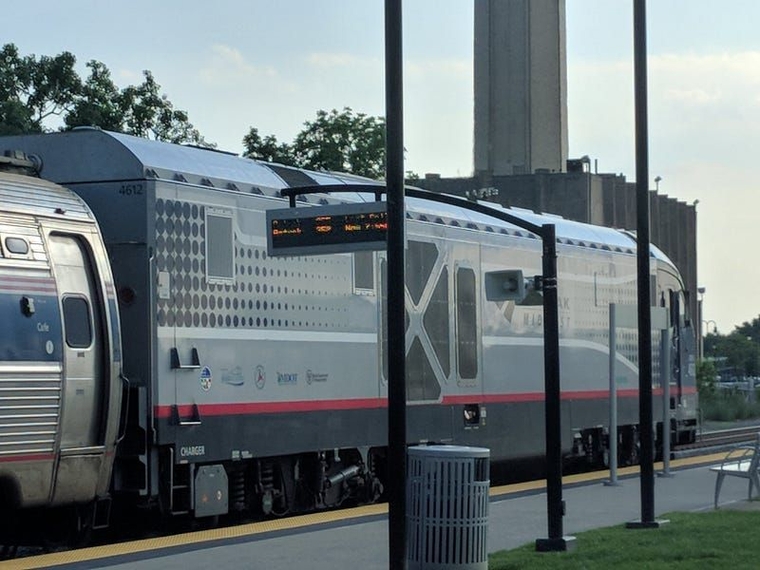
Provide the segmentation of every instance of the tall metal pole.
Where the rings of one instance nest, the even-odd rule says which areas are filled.
[[[544,347],[545,411],[547,487],[547,505],[548,539],[536,539],[536,551],[564,551],[572,548],[574,544],[574,537],[563,537],[563,526],[564,505],[562,495],[561,403],[560,382],[559,333],[557,274],[556,232],[554,224],[546,224],[541,227],[541,234],[543,247],[542,266],[543,277]]]
[[[618,462],[618,454],[617,445],[618,441],[617,422],[617,393],[616,370],[617,348],[616,338],[617,326],[616,318],[617,306],[614,302],[609,305],[609,421],[609,457],[610,477],[608,484],[612,486],[618,486],[617,472]]]
[[[543,277],[545,342],[544,347],[545,371],[545,423],[546,429],[547,493],[548,530],[550,539],[562,538],[563,533],[562,516],[563,512],[561,479],[562,475],[561,463],[562,465],[560,426],[559,347],[556,245],[555,225],[543,225]]]
[[[387,251],[388,276],[387,280],[388,384],[388,427],[389,539],[389,566],[391,570],[401,570],[405,567],[406,551],[406,526],[405,522],[406,500],[406,401],[405,368],[404,228],[405,220],[403,162],[402,18],[401,0],[385,0],[386,146],[386,179],[388,218]]]
[[[652,395],[652,352],[650,270],[650,237],[648,171],[647,69],[646,62],[646,0],[634,0],[634,71],[635,93],[635,137],[636,159],[637,248],[638,316],[639,380],[640,469],[641,520],[627,524],[631,528],[658,526],[654,519],[654,453]]]
[[[672,363],[671,348],[672,344],[671,331],[670,327],[662,330],[661,337],[661,354],[660,375],[662,387],[663,427],[663,439],[662,444],[663,454],[663,471],[658,475],[666,477],[671,477],[670,468],[671,436],[670,421],[670,386]]]

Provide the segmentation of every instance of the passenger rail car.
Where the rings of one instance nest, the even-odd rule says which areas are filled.
[[[0,314],[3,318],[0,333],[0,494],[2,509],[43,507],[92,502],[108,496],[119,424],[122,384],[120,379],[121,357],[117,304],[110,266],[95,218],[83,200],[70,191],[49,182],[20,175],[0,172]],[[13,162],[0,157],[0,166]],[[15,522],[4,517],[3,524]]]
[[[373,181],[258,162],[215,151],[178,146],[88,128],[73,132],[1,138],[0,147],[37,157],[45,180],[5,176],[0,183],[1,215],[0,303],[7,321],[25,335],[4,338],[0,400],[31,398],[24,414],[44,432],[44,445],[8,447],[18,431],[28,438],[33,428],[15,424],[9,403],[0,407],[0,477],[17,507],[106,499],[113,460],[111,494],[125,502],[203,518],[237,511],[276,514],[337,505],[346,500],[373,501],[382,493],[387,429],[387,385],[385,317],[386,264],[384,251],[281,258],[266,255],[265,210],[286,207],[282,188],[318,184],[367,184],[367,193],[302,196],[297,207],[373,199]],[[493,295],[490,283],[500,271],[518,269],[528,276],[541,274],[541,241],[522,229],[460,208],[407,199],[406,312],[408,443],[432,442],[487,446],[494,461],[526,459],[544,454],[542,318],[540,293],[534,290],[522,301],[505,301]],[[563,452],[595,462],[604,461],[608,442],[608,337],[609,303],[636,303],[635,239],[625,233],[516,210],[512,213],[538,224],[549,221],[557,225],[560,313]],[[652,286],[656,302],[670,308],[676,333],[670,408],[672,430],[680,440],[693,439],[696,422],[693,339],[681,279],[671,261],[652,247]],[[622,461],[637,460],[637,331],[621,329],[618,333],[619,447]],[[126,379],[123,438],[114,454],[119,418],[119,368]],[[86,347],[84,316],[69,315],[66,298],[83,308],[85,299],[92,337]],[[80,288],[69,292],[67,279],[79,271]],[[64,491],[74,472],[81,492]],[[16,239],[28,243],[26,254],[14,254]],[[23,298],[34,300],[35,313],[23,308]],[[655,417],[662,417],[661,398],[655,398]],[[655,364],[655,393],[661,392]],[[73,236],[61,245],[59,235]]]

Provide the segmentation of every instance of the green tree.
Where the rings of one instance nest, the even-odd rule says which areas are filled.
[[[710,397],[714,395],[716,391],[716,380],[717,372],[715,366],[711,360],[702,360],[697,363],[696,375],[697,386],[700,397]]]
[[[296,161],[291,147],[286,143],[279,143],[274,135],[268,135],[262,139],[257,128],[251,127],[249,131],[245,136],[243,140],[244,152],[245,157],[264,161],[280,163],[285,165],[296,166]]]
[[[741,325],[735,327],[735,331],[740,334],[750,339],[756,343],[760,343],[760,315],[749,322],[745,322]]]
[[[383,178],[385,173],[385,120],[381,117],[372,117],[362,113],[354,113],[351,108],[346,107],[341,111],[333,110],[329,112],[322,110],[318,111],[316,120],[305,123],[305,128],[294,138],[293,149],[297,163],[307,168],[350,173],[376,179]]]
[[[89,75],[84,82],[75,70],[76,57],[68,51],[53,57],[20,56],[15,44],[5,44],[0,50],[0,134],[16,134],[50,131],[50,118],[59,116],[63,124],[61,131],[80,126],[97,126],[108,130],[175,143],[189,143],[204,146],[215,146],[206,142],[199,132],[189,121],[187,112],[175,108],[166,95],[160,93],[160,87],[150,71],[145,70],[143,84],[119,89],[114,83],[107,65],[94,60],[88,63]]]
[[[81,81],[74,68],[76,58],[69,52],[64,52],[54,57],[42,56],[38,59],[33,55],[21,57],[15,44],[5,44],[0,50],[0,134],[18,134],[28,132],[44,132],[44,121],[52,116],[60,116],[72,108],[81,91]]]
[[[251,128],[243,140],[246,157],[263,159],[315,170],[323,170],[349,173],[376,179],[385,178],[385,120],[381,117],[374,117],[361,113],[356,113],[347,106],[341,111],[334,109],[329,112],[319,109],[315,120],[305,122],[303,131],[299,132],[292,144],[278,143],[276,138],[270,134],[263,139],[256,128]]]
[[[37,132],[41,132],[41,129],[32,120],[28,108],[21,102],[9,100],[4,100],[0,102],[0,136]]]
[[[82,86],[80,95],[75,102],[72,109],[65,115],[64,120],[67,130],[79,126],[97,126],[105,130],[119,132],[123,130],[124,115],[121,93],[112,80],[110,71],[103,63],[93,60],[86,64],[90,70],[90,74]]]
[[[760,375],[760,339],[754,340],[752,336],[740,331],[741,327],[737,327],[734,331],[727,335],[712,333],[705,336],[704,341],[704,352],[706,356],[718,359],[725,359],[725,363],[718,372],[724,375],[731,375],[740,377],[745,375],[754,376]]]
[[[143,74],[145,79],[141,85],[127,87],[120,93],[120,106],[123,113],[123,132],[137,136],[174,143],[188,143],[211,147],[216,146],[206,142],[197,129],[189,122],[188,115],[185,111],[176,109],[165,94],[160,94],[160,87],[149,70],[145,70]]]

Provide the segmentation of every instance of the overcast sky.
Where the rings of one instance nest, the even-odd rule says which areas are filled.
[[[251,125],[288,143],[317,110],[348,107],[372,115],[384,115],[383,40],[383,0],[218,0],[200,3],[183,0],[132,0],[118,3],[95,0],[39,0],[15,7],[15,16],[0,19],[0,43],[14,42],[22,54],[54,55],[66,50],[76,55],[84,76],[86,62],[94,58],[108,65],[119,87],[142,82],[141,70],[150,69],[176,108],[187,110],[191,120],[206,138],[223,149],[241,152],[243,137]],[[661,176],[660,192],[689,203],[698,200],[699,285],[706,287],[703,319],[714,321],[723,334],[760,314],[760,262],[755,252],[757,211],[760,200],[754,153],[760,149],[760,43],[757,32],[760,4],[754,0],[655,0],[648,4],[650,176]],[[418,173],[437,172],[445,176],[469,176],[472,172],[472,86],[473,4],[471,0],[406,0],[404,8],[405,122],[406,168]],[[570,156],[588,155],[598,161],[599,171],[620,173],[635,181],[632,31],[631,0],[567,0],[568,98]]]

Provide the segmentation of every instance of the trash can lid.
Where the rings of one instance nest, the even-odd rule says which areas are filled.
[[[421,445],[419,446],[413,446],[408,448],[408,455],[417,456],[433,456],[477,458],[490,458],[490,449],[479,447],[460,446],[452,445]]]

